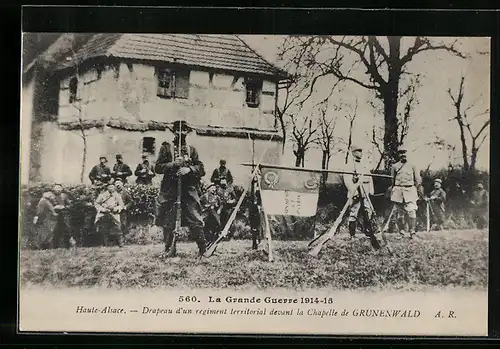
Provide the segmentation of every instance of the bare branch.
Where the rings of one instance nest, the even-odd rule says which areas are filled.
[[[467,58],[469,56],[457,50],[455,46],[458,41],[458,39],[454,41],[451,45],[439,44],[433,44],[428,38],[420,37],[416,37],[414,42],[412,46],[408,50],[406,54],[401,58],[400,63],[401,67],[413,59],[414,56],[422,52],[427,51],[432,51],[443,50],[447,51],[456,56],[462,58]]]

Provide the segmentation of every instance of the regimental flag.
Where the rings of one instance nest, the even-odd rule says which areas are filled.
[[[308,217],[316,215],[319,192],[319,187],[321,174],[315,172],[292,170],[294,169],[279,169],[261,166],[261,178],[260,182],[262,203],[267,214],[272,215],[279,215]]]

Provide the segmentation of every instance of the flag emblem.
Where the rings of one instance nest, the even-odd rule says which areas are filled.
[[[320,174],[315,172],[294,170],[295,169],[279,169],[261,166],[261,197],[266,213],[272,215],[284,215],[310,217],[316,215],[318,197],[319,193]]]
[[[279,178],[278,174],[274,171],[269,171],[265,173],[264,178],[265,183],[271,188],[274,188],[277,183],[279,182]]]

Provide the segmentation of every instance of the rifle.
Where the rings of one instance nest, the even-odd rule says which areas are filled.
[[[233,222],[244,199],[248,191],[250,185],[246,185],[244,190],[239,199],[236,205],[233,209],[232,213],[225,225],[223,230],[219,236],[213,243],[209,245],[206,251],[203,255],[205,257],[209,257],[213,255],[218,244],[228,235],[230,226]],[[259,165],[258,163],[252,173],[249,181],[253,181],[260,167],[260,164],[267,150],[266,148],[261,155],[261,157],[259,160]],[[273,136],[268,139],[270,143],[273,137]]]
[[[369,218],[365,210],[363,210],[363,213],[366,219],[366,220],[370,226],[370,241],[372,245],[375,249],[380,249],[380,245],[376,238],[375,234],[372,228],[372,224],[377,225],[378,230],[381,232],[381,236],[388,249],[389,253],[392,254],[392,252],[384,233],[378,226],[377,222],[373,217],[371,222],[370,220],[370,216]],[[372,203],[363,186],[360,187],[363,195],[364,195],[363,206],[366,201],[371,210],[373,215],[375,215],[375,209]]]
[[[309,242],[308,247],[310,248],[309,255],[316,257],[326,242],[332,238],[337,232],[337,230],[342,221],[345,214],[348,208],[352,203],[354,194],[353,196],[349,197],[339,215],[335,221],[333,225],[329,231],[317,237]],[[353,193],[357,191],[357,190],[362,183],[358,181],[356,185],[356,189]]]
[[[430,204],[428,200],[426,200],[426,231],[429,232],[430,230]]]
[[[172,242],[169,249],[167,253],[167,257],[171,257],[175,256],[176,252],[176,244],[177,236],[182,233],[182,223],[181,225],[182,213],[181,201],[182,193],[182,176],[178,176],[177,187],[176,213],[176,219],[175,228],[173,232],[173,237]],[[178,156],[182,156],[181,141],[181,127],[179,127],[179,133]]]

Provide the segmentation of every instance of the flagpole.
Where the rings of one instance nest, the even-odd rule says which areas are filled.
[[[376,174],[368,173],[361,173],[352,171],[336,170],[316,169],[297,167],[284,166],[272,164],[260,164],[260,167],[272,168],[275,169],[290,170],[303,172],[326,173],[346,174],[362,176],[379,177],[392,179],[391,175]],[[239,165],[246,166],[253,166],[249,163],[242,163]]]
[[[265,226],[266,236],[268,247],[268,261],[270,262],[274,261],[274,260],[272,252],[272,239],[268,217],[265,207],[264,202],[262,202],[262,208],[264,215]],[[260,192],[262,192],[261,190],[260,181],[257,181],[257,187]]]

